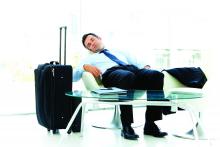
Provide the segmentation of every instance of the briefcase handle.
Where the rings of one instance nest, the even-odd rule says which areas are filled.
[[[59,64],[59,62],[55,61],[50,61],[50,64],[55,65]]]
[[[63,46],[64,52],[63,50],[64,54],[64,65],[66,65],[66,42],[67,30],[67,26],[63,26],[61,27],[60,28],[60,40],[59,55],[59,62],[61,65],[61,60],[62,52],[61,54],[62,50],[61,52]],[[64,43],[62,47],[62,37],[64,34],[64,38],[63,43]],[[64,33],[63,31],[64,29]]]

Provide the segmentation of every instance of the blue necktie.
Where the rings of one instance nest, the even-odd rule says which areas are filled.
[[[115,56],[108,51],[110,50],[104,49],[101,51],[99,52],[105,54],[108,58],[117,63],[117,64],[122,66],[123,65],[127,65],[127,64],[120,60]]]

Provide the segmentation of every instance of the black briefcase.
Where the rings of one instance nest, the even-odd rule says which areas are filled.
[[[81,101],[81,99],[72,99],[64,94],[65,92],[72,91],[72,65],[66,65],[66,58],[65,54],[66,46],[64,44],[64,65],[61,65],[61,44],[60,46],[60,63],[53,61],[49,62],[51,63],[46,63],[38,65],[37,69],[34,70],[35,80],[35,90],[36,108],[36,112],[38,123],[48,129],[48,131],[53,130],[53,133],[57,133],[59,129],[65,129],[73,113],[78,105]],[[81,110],[71,127],[71,130],[67,131],[79,132],[81,125]],[[62,33],[64,28],[65,40],[66,40],[66,27],[60,27],[60,38],[62,37]],[[60,39],[60,45],[62,40]]]

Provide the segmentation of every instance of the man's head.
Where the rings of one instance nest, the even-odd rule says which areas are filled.
[[[104,45],[100,37],[93,33],[90,33],[83,35],[82,40],[82,42],[85,48],[86,48],[92,52],[98,52],[104,48]]]

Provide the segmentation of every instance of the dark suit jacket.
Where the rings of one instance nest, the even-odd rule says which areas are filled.
[[[164,70],[166,71],[173,76],[183,84],[189,87],[198,88],[202,88],[205,84],[207,80],[207,79],[204,73],[200,67],[184,67],[182,68],[178,68],[168,69]]]

